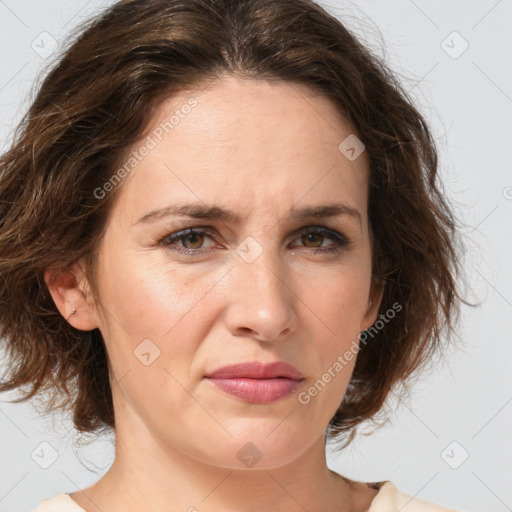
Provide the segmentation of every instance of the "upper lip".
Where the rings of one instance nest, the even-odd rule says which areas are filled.
[[[284,362],[263,363],[255,361],[253,362],[239,363],[225,366],[217,370],[206,375],[206,377],[213,378],[243,378],[266,379],[282,377],[297,380],[303,379],[302,373],[296,367]]]

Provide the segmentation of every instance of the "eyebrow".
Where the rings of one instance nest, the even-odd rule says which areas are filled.
[[[173,205],[158,209],[153,210],[141,217],[134,225],[141,224],[150,224],[165,218],[176,216],[185,216],[196,219],[211,220],[215,220],[239,224],[241,219],[239,215],[233,211],[219,206],[200,203],[193,203],[182,205]],[[356,209],[346,204],[339,202],[332,202],[327,204],[297,208],[292,208],[285,217],[293,221],[303,221],[311,219],[320,219],[343,215],[353,218],[362,224],[362,217],[360,212]]]

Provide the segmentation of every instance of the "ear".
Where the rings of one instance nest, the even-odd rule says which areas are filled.
[[[373,279],[372,283],[369,300],[371,303],[364,317],[360,327],[361,332],[369,328],[374,324],[378,317],[378,313],[382,300],[384,292],[385,286],[385,282],[382,280]]]
[[[60,270],[48,269],[45,271],[44,278],[46,284],[57,308],[61,314],[71,325],[77,329],[87,331],[99,327],[96,317],[96,313],[95,303],[87,280],[83,271],[84,263],[82,258],[64,269]]]

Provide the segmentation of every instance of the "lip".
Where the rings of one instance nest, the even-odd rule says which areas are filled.
[[[237,378],[260,379],[271,379],[281,377],[295,380],[299,380],[303,378],[302,374],[296,367],[284,362],[260,363],[256,362],[239,363],[223,367],[211,373],[207,374],[207,378]]]
[[[207,375],[206,379],[212,383],[217,389],[250,403],[264,404],[273,402],[290,394],[295,391],[303,379],[301,372],[295,367],[287,363],[281,362],[275,362],[266,364],[258,362],[248,362],[235,364],[223,367]]]

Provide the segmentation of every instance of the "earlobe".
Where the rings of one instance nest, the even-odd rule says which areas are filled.
[[[44,279],[50,293],[57,308],[61,314],[71,325],[77,329],[87,331],[91,330],[99,326],[96,319],[94,302],[88,299],[89,294],[87,280],[83,272],[81,261],[78,261],[63,269],[58,270],[52,269],[47,269],[44,275]]]

